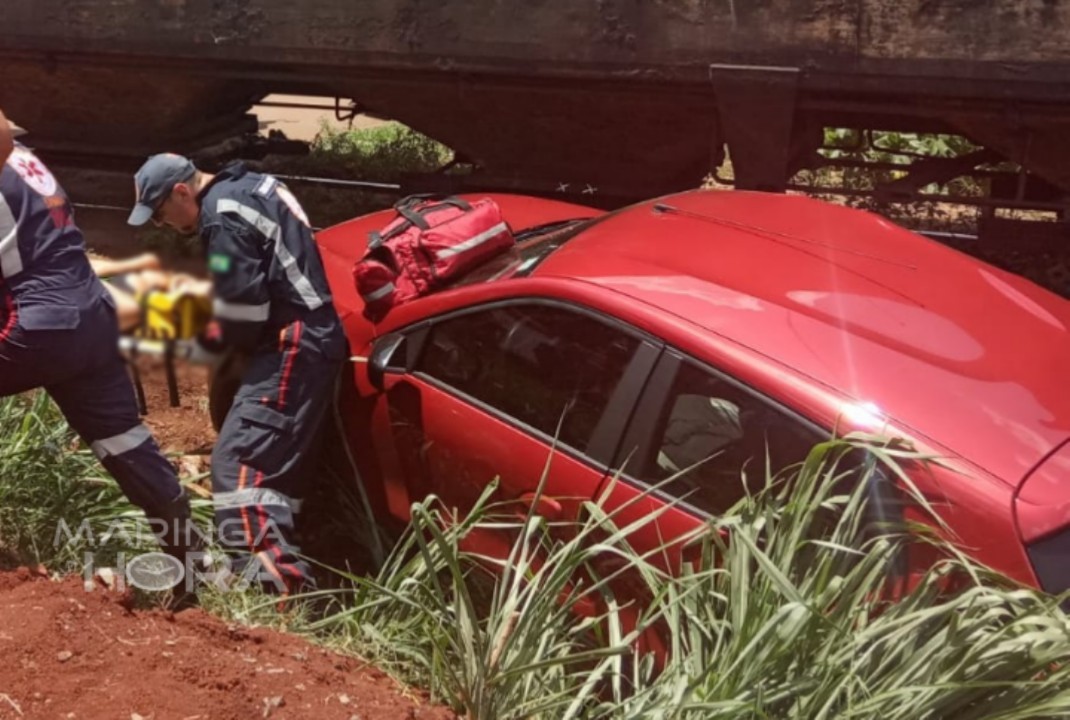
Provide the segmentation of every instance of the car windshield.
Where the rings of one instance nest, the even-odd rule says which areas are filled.
[[[602,218],[583,218],[558,221],[537,226],[520,231],[516,235],[516,245],[507,252],[495,257],[476,268],[451,285],[455,287],[513,277],[527,277],[549,255],[581,232]]]

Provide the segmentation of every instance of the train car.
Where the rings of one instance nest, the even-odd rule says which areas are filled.
[[[496,188],[572,195],[609,204],[694,186],[730,152],[737,187],[785,190],[800,169],[820,167],[826,127],[956,134],[968,138],[976,149],[957,158],[916,158],[889,191],[903,198],[954,176],[1001,168],[982,202],[1062,211],[1070,185],[1070,1],[1048,0],[619,0],[419,2],[415,0],[7,0],[0,4],[0,104],[32,131],[42,151],[97,152],[139,158],[162,147],[186,151],[256,128],[248,109],[274,91],[353,98],[363,108],[397,119],[447,144],[478,168],[478,181]]]

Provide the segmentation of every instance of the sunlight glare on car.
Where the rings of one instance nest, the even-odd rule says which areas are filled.
[[[841,415],[852,425],[869,430],[883,429],[887,423],[887,417],[879,407],[873,402],[852,402],[844,404]]]

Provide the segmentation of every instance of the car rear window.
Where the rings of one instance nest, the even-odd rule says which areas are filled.
[[[512,277],[526,277],[548,256],[581,232],[602,218],[582,218],[554,222],[519,231],[516,235],[517,242],[515,247],[479,266],[455,282],[451,286],[456,287]]]

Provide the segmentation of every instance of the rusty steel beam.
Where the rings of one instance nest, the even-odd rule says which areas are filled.
[[[820,141],[821,127],[860,120],[871,128],[959,132],[1013,160],[1026,155],[1029,170],[1070,191],[1070,3],[1048,0],[677,0],[580,0],[551,4],[538,0],[419,3],[403,0],[232,0],[5,0],[0,3],[0,57],[5,65],[0,104],[32,130],[42,147],[78,141],[113,152],[120,147],[195,150],[208,135],[238,131],[250,106],[271,91],[352,97],[378,114],[400,120],[470,156],[489,175],[547,184],[572,181],[645,187],[648,195],[695,185],[717,162],[727,141],[743,185],[779,190]],[[776,68],[795,68],[790,82]],[[722,69],[711,83],[710,64]]]

